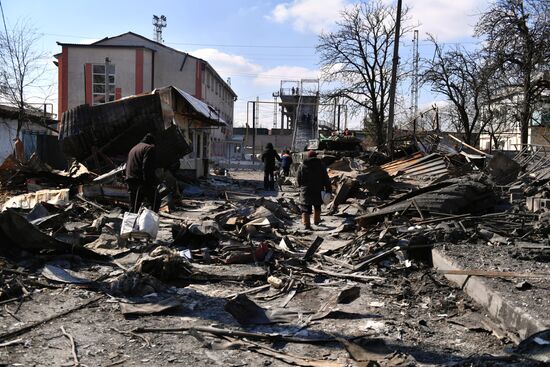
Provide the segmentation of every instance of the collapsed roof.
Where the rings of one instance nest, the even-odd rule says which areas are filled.
[[[159,166],[166,167],[190,152],[191,150],[183,134],[171,119],[164,116],[160,96],[154,93],[129,97],[116,101],[95,106],[85,105],[80,105],[66,111],[62,117],[59,129],[59,139],[62,149],[66,155],[83,162],[90,160],[95,155],[100,154],[110,157],[126,155],[130,149],[148,133],[156,134],[157,142],[157,158]]]

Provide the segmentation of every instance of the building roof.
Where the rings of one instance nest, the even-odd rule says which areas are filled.
[[[174,91],[179,94],[196,113],[202,116],[202,117],[215,125],[224,126],[230,126],[220,115],[213,107],[202,101],[196,98],[190,94],[174,86],[159,88],[160,89],[169,88],[173,88]],[[156,89],[153,93],[155,93]]]
[[[63,43],[57,42],[57,44],[63,46],[63,45],[73,47],[142,47],[152,49],[141,45],[134,46],[129,44],[127,45],[103,45],[102,43],[106,41],[111,40],[129,35],[139,38],[152,44],[158,47],[161,47],[179,53],[183,55],[187,55],[203,62],[213,71],[216,76],[225,86],[232,94],[235,98],[237,95],[231,87],[206,60],[197,57],[182,51],[165,45],[133,32],[129,31],[127,32],[116,36],[110,37],[106,37],[91,44],[77,44]]]
[[[48,125],[56,125],[58,121],[52,118],[51,114],[47,113],[45,117],[41,110],[31,108],[25,109],[25,120],[44,126],[51,127]],[[0,105],[0,117],[10,119],[17,120],[19,116],[19,110],[17,107],[5,105]]]
[[[60,46],[78,47],[87,48],[131,48],[133,49],[138,48],[142,48],[150,50],[154,52],[155,52],[155,50],[149,47],[148,47],[141,45],[113,45],[91,44],[69,43],[65,43],[61,42],[57,41],[59,42],[55,42]],[[56,57],[62,54],[60,53],[53,55]]]

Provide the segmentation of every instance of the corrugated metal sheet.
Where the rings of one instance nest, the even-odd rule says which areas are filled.
[[[381,166],[382,169],[392,176],[394,176],[400,171],[412,165],[424,156],[421,152],[418,152],[409,157],[404,158],[392,161]]]
[[[448,172],[448,163],[442,155],[435,153],[425,156],[422,153],[418,152],[409,157],[391,162],[380,167],[391,176],[395,176],[401,174],[411,176],[421,176],[423,175],[436,176],[444,174]]]
[[[395,176],[399,174],[410,176],[438,176],[448,172],[448,164],[444,157],[437,153],[433,153],[425,156],[421,153],[416,153],[409,157],[393,161],[380,167],[391,176]]]
[[[227,122],[221,117],[215,109],[204,102],[198,99],[186,92],[176,87],[171,86],[181,95],[182,99],[183,98],[189,103],[196,112],[201,114],[205,119],[209,120],[214,123],[219,125],[228,126]]]

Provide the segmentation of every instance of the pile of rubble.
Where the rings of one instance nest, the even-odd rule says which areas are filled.
[[[4,308],[0,330],[0,362],[37,361],[27,352],[37,344],[54,363],[117,365],[131,363],[163,365],[177,362],[189,364],[207,357],[219,364],[242,365],[270,364],[273,359],[292,365],[307,366],[373,365],[394,366],[434,364],[457,365],[537,365],[550,362],[550,338],[546,315],[549,306],[550,210],[550,164],[526,151],[513,158],[500,154],[490,156],[449,137],[417,142],[417,151],[391,161],[378,152],[340,158],[324,155],[336,195],[325,209],[324,221],[309,232],[300,227],[297,188],[285,185],[276,194],[260,190],[259,174],[248,172],[184,182],[172,176],[165,181],[171,189],[150,229],[125,229],[127,196],[120,167],[104,174],[95,174],[76,162],[67,172],[57,172],[36,162],[24,166],[6,161],[0,170],[3,190],[9,190],[0,214],[0,303]],[[456,289],[445,276],[467,289],[474,280],[516,296],[517,307],[530,308],[541,320],[519,320],[506,306],[488,314],[483,309],[497,306]],[[59,357],[59,348],[72,351]],[[60,334],[53,322],[63,323]]]

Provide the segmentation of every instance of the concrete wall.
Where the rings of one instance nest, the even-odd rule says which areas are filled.
[[[255,144],[256,148],[254,152],[259,153],[263,151],[268,143],[272,143],[276,151],[280,153],[285,149],[291,149],[292,141],[292,135],[257,135],[256,137]],[[252,147],[252,137],[251,133],[248,137],[247,141],[244,142],[245,147]],[[251,149],[247,149],[247,153],[251,153],[252,151]]]
[[[115,78],[116,88],[120,88],[122,97],[133,95],[136,93],[136,49],[132,48],[100,48],[70,47],[68,51],[68,109],[78,105],[86,103],[85,66],[87,63],[96,64],[104,64],[107,56],[110,60],[111,64],[115,66]],[[143,71],[143,83],[144,91],[151,90],[151,67],[153,54],[151,50],[142,49],[144,62]]]
[[[207,66],[202,76],[203,95],[203,100],[209,104],[219,109],[221,113],[222,118],[228,122],[233,122],[233,111],[234,103],[232,94],[226,86],[225,82],[221,78],[217,77],[215,72]]]

